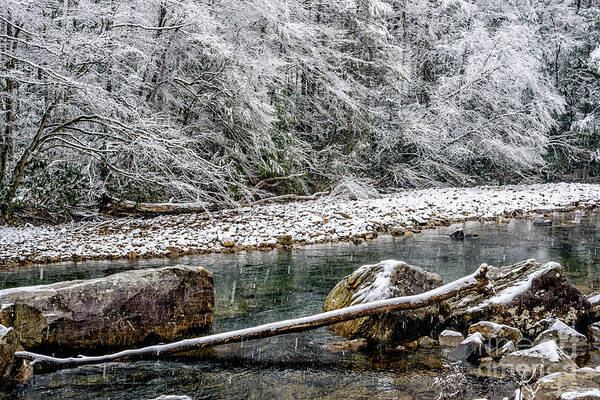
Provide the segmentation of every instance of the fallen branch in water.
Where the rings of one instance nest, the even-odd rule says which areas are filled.
[[[426,307],[465,293],[488,288],[487,267],[484,263],[477,271],[470,275],[430,291],[416,295],[387,299],[348,307],[305,317],[266,324],[255,327],[196,338],[187,339],[176,342],[123,351],[109,355],[71,358],[59,358],[23,351],[15,353],[15,357],[27,360],[38,370],[53,370],[90,364],[138,359],[156,359],[163,356],[192,351],[219,345],[269,337],[319,328],[337,323],[391,311],[411,310]]]

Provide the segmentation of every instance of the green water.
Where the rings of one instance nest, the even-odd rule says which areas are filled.
[[[202,266],[214,272],[216,299],[215,333],[319,312],[323,301],[330,289],[343,277],[361,265],[392,258],[402,260],[438,273],[448,282],[470,273],[481,263],[504,265],[530,258],[540,261],[557,261],[564,265],[571,281],[587,292],[600,285],[600,213],[555,215],[552,227],[540,227],[527,220],[513,221],[509,224],[471,223],[424,232],[408,239],[385,237],[357,246],[345,243],[312,246],[286,251],[204,255],[177,259],[149,260],[134,262],[93,262],[39,266],[0,272],[0,288],[103,276],[126,269],[152,267],[181,263]],[[143,362],[90,366],[37,376],[28,384],[11,389],[0,398],[60,399],[74,398],[150,399],[165,394],[187,395],[194,399],[231,399],[264,398],[296,399],[435,398],[437,390],[433,384],[435,378],[445,376],[437,351],[424,351],[416,353],[332,354],[323,345],[341,340],[324,328],[314,331],[220,347],[204,359]],[[469,397],[503,398],[514,390],[513,383],[469,376]],[[447,235],[459,227],[480,237],[461,241],[451,240]]]

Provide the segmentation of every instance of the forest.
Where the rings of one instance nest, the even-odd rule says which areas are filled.
[[[305,196],[319,193],[362,195],[399,188],[496,184],[592,179],[600,174],[600,9],[597,0],[350,0],[331,2],[316,0],[62,0],[3,0],[0,6],[0,205],[3,214],[20,205],[54,208],[96,205],[104,196],[136,202],[193,202],[206,207],[226,207],[286,194]]]

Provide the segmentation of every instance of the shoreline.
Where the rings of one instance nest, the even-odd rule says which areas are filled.
[[[566,212],[578,209],[594,209],[600,205],[600,185],[572,183],[408,190],[392,195],[370,200],[343,200],[329,197],[308,201],[247,207],[216,212],[209,216],[204,213],[165,215],[150,218],[132,217],[113,218],[100,222],[80,222],[34,227],[0,227],[0,269],[36,264],[101,260],[165,258],[211,253],[249,251],[268,251],[277,248],[346,241],[358,243],[375,238],[379,234],[391,234],[395,236],[410,236],[420,231],[473,220],[506,222],[510,219],[555,212]]]

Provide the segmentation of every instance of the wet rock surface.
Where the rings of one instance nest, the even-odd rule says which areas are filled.
[[[180,339],[186,335],[205,332],[211,328],[214,308],[213,274],[201,267],[175,266],[155,269],[134,270],[96,279],[65,282],[47,285],[0,290],[0,303],[5,305],[0,313],[0,322],[13,327],[21,339],[22,346],[29,350],[57,351],[79,349],[92,351],[134,346],[154,342]]]
[[[540,264],[531,259],[513,265],[499,268],[489,267],[488,277],[493,289],[487,292],[473,292],[448,301],[450,312],[446,319],[446,326],[465,332],[471,325],[481,321],[488,321],[516,328],[527,338],[533,339],[546,328],[537,324],[538,321],[556,317],[562,319],[566,324],[581,328],[586,327],[591,317],[592,306],[586,297],[565,278],[561,265],[557,263]]]
[[[442,278],[438,275],[400,261],[387,260],[377,264],[363,266],[340,281],[328,295],[323,306],[323,311],[329,311],[353,305],[395,297],[414,295],[428,291],[442,285]],[[396,344],[413,339],[417,339],[439,329],[442,304],[412,311],[392,312],[381,315],[335,324],[331,328],[336,334],[351,339],[361,337],[373,342],[392,344]]]

